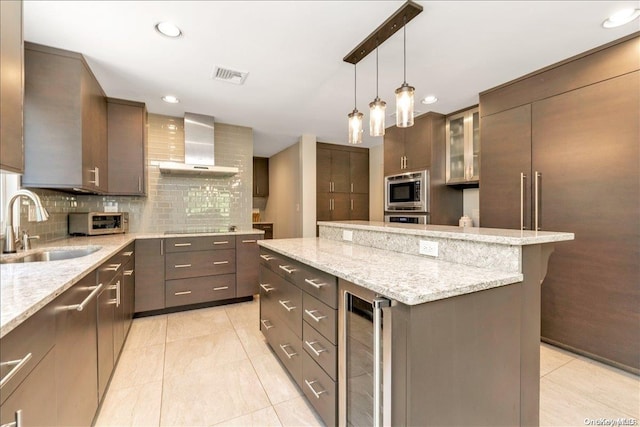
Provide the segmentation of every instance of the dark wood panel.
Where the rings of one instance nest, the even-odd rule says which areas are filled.
[[[349,219],[354,220],[362,220],[369,221],[369,194],[354,194],[356,193],[350,195],[350,208],[351,210]]]
[[[246,235],[236,236],[236,297],[251,296],[258,293],[259,275],[259,268],[260,262],[258,240],[262,240],[262,235],[251,234],[253,235]]]
[[[346,193],[350,192],[351,177],[350,170],[350,152],[339,150],[331,150],[331,179],[333,183],[333,192],[342,193]]]
[[[172,307],[193,304],[204,302],[221,300],[234,298],[236,293],[235,287],[236,279],[235,274],[225,274],[223,275],[171,280],[166,281],[166,307]]]
[[[142,312],[161,309],[165,308],[165,263],[162,239],[137,239],[135,243],[135,268],[137,275],[135,285],[135,312]]]
[[[481,93],[480,100],[482,117],[559,94],[582,87],[640,69],[640,37],[635,37],[617,44],[604,49],[600,48],[567,60],[508,83],[497,88]]]
[[[331,213],[331,219],[335,221],[338,220],[346,220],[350,219],[351,215],[351,201],[349,193],[332,193],[331,196],[333,200],[333,209]]]
[[[269,159],[262,157],[253,157],[253,197],[267,197],[269,194]]]
[[[640,73],[636,72],[541,101],[533,104],[533,169],[541,172],[541,229],[546,230],[570,231],[576,234],[576,241],[558,245],[550,260],[548,274],[542,288],[542,336],[636,369],[640,369],[640,315],[637,309],[640,305],[640,246],[640,176],[639,172],[640,146]]]
[[[83,185],[99,193],[106,193],[108,189],[108,168],[107,131],[107,107],[105,94],[89,68],[85,62],[80,62],[82,67],[81,82],[81,93],[83,101],[82,118],[83,175]],[[90,171],[99,171],[97,180],[95,174]]]
[[[480,178],[480,221],[482,227],[520,229],[520,172],[526,175],[525,191],[529,197],[531,191],[526,190],[531,183],[531,105],[527,105],[483,118],[481,129],[481,162],[482,174]],[[530,214],[531,206],[529,199],[525,198],[526,210],[525,225],[531,225],[531,218]]]
[[[83,311],[64,309],[67,307],[79,304],[88,296],[96,285],[96,275],[93,273],[83,279],[55,300],[54,305],[56,309],[56,350],[55,385],[56,389],[58,425],[63,426],[90,425],[98,407],[97,338],[97,303],[95,298],[86,305]]]
[[[24,171],[23,144],[23,105],[24,83],[23,32],[23,3],[16,1],[2,1],[0,5],[0,94],[0,115],[2,123],[0,130],[0,169],[20,173]]]
[[[333,426],[337,425],[338,388],[336,383],[313,359],[306,351],[302,351],[302,383],[301,387],[307,399],[315,409],[324,422],[329,426]],[[311,388],[312,387],[315,392],[319,394],[319,398],[314,394]]]
[[[331,204],[332,194],[325,192],[319,192],[316,196],[316,221],[330,221],[332,217],[331,216]]]
[[[317,177],[316,182],[316,190],[318,193],[323,192],[331,192],[331,150],[329,149],[322,148],[318,145],[316,153],[316,173]]]
[[[205,250],[214,250],[231,249],[235,247],[235,237],[232,235],[222,235],[218,236],[187,237],[171,238],[165,239],[166,249],[166,253],[183,252],[187,252]]]
[[[369,154],[368,150],[363,150],[361,151],[349,153],[350,159],[349,158],[350,166],[350,176],[351,186],[350,190],[352,193],[369,194]]]
[[[116,290],[112,285],[116,283],[108,283],[103,289],[98,296],[97,305],[97,355],[98,377],[98,401],[101,401],[103,397],[114,367],[114,335],[113,331],[115,319],[115,310]]]
[[[108,143],[108,189],[110,194],[121,195],[145,195],[144,173],[145,169],[145,141],[146,109],[143,103],[135,103],[109,98],[107,103]]]
[[[405,135],[404,130],[395,126],[391,126],[385,130],[384,141],[384,175],[391,175],[403,172],[401,159],[404,155],[404,141]]]
[[[224,250],[214,250],[172,253],[168,253],[165,258],[165,277],[167,280],[174,279],[196,277],[223,274],[235,273],[236,269],[236,257],[234,248]]]
[[[437,121],[442,123],[444,127],[445,117],[436,113],[427,113],[415,118],[414,126],[404,129],[405,135],[405,145],[404,149],[407,160],[407,171],[423,169],[429,168],[431,164],[431,152],[433,140],[432,127],[438,125]],[[444,140],[444,132],[441,139]]]
[[[303,293],[303,319],[316,330],[332,343],[337,346],[337,310],[330,307],[321,301],[307,293]]]

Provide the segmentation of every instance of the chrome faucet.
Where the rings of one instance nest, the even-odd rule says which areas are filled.
[[[23,196],[24,196],[32,200],[35,206],[35,218],[36,222],[46,221],[49,217],[47,210],[43,206],[41,201],[38,195],[28,190],[22,189],[13,194],[7,206],[5,242],[3,250],[4,253],[16,253],[16,246],[17,241],[15,235],[13,223],[13,206],[16,200]]]

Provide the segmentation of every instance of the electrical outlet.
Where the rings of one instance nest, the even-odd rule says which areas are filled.
[[[437,257],[438,255],[438,242],[424,240],[420,240],[419,243],[419,253],[423,255],[429,255],[427,256]]]
[[[343,230],[343,240],[348,241],[353,241],[353,231],[351,230]]]

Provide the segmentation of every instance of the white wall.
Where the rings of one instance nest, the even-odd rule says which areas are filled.
[[[302,135],[300,139],[300,155],[301,207],[302,237],[316,237],[316,147],[317,141],[315,135]]]
[[[370,221],[384,221],[384,156],[383,145],[381,145],[369,148],[369,153],[370,171],[369,176],[370,178],[369,193],[370,191],[369,200]]]
[[[302,237],[301,181],[301,156],[300,151],[302,144],[297,143],[269,158],[269,195],[265,210],[265,220],[269,221],[274,223],[274,239]]]

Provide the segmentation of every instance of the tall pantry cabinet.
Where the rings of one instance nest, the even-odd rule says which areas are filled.
[[[519,228],[574,232],[576,240],[558,246],[549,261],[548,273],[542,287],[542,316],[541,333],[543,340],[578,351],[634,372],[640,372],[640,312],[640,209],[640,38],[636,35],[576,57],[532,75],[480,94],[482,173],[480,187],[480,214],[482,227]]]

